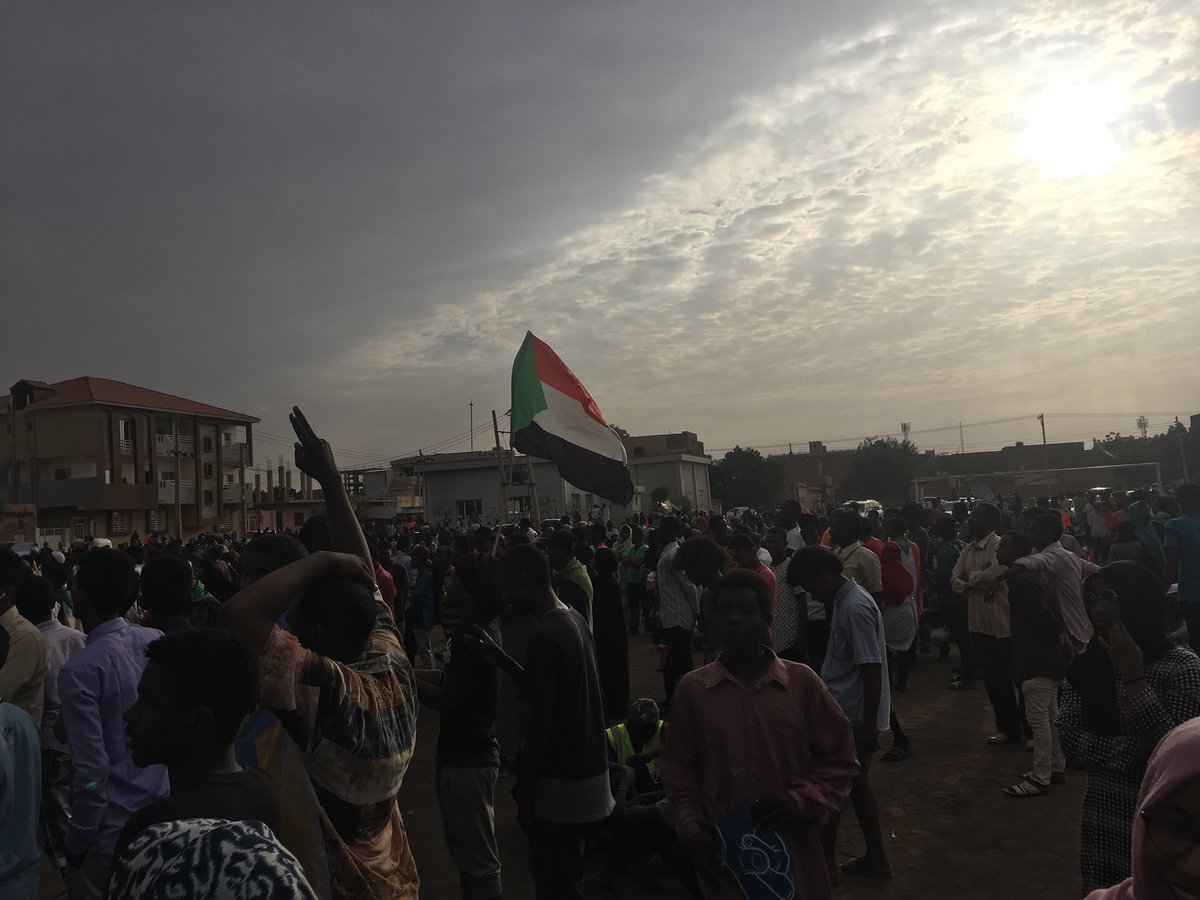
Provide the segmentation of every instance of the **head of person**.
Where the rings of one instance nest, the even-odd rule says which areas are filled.
[[[643,528],[638,524],[634,524],[630,526],[630,539],[635,547],[641,545],[645,539],[645,533]]]
[[[54,586],[47,577],[30,575],[17,588],[15,600],[16,607],[21,616],[34,625],[49,621],[52,617],[55,605]]]
[[[897,541],[906,535],[908,528],[906,521],[900,517],[894,517],[888,519],[886,523],[887,532],[888,536],[891,541]]]
[[[781,505],[777,518],[778,524],[786,530],[795,527],[802,512],[800,504],[794,500],[786,500]]]
[[[900,512],[900,516],[904,521],[908,528],[912,529],[918,527],[922,511],[922,507],[918,504],[910,501],[903,505]]]
[[[397,554],[407,554],[411,548],[412,544],[410,535],[406,532],[400,532],[396,537],[394,542],[396,548]]]
[[[660,522],[658,530],[661,540],[664,546],[669,542],[679,539],[682,533],[683,524],[680,519],[673,515],[664,517]]]
[[[849,510],[838,510],[831,518],[829,527],[830,533],[830,540],[833,545],[840,547],[847,547],[857,542],[860,538],[864,521],[857,513]]]
[[[375,625],[378,610],[372,589],[360,580],[343,576],[326,576],[310,583],[291,605],[288,612],[288,628],[303,647],[338,662],[349,663],[361,660],[367,648],[369,637]]]
[[[546,555],[553,570],[562,570],[575,555],[576,540],[571,531],[557,530],[546,539]]]
[[[476,621],[487,621],[499,615],[505,606],[500,589],[499,574],[499,559],[487,553],[474,553],[457,559],[453,569],[447,577],[444,602],[444,606],[458,611],[461,616]]]
[[[1045,513],[1035,517],[1031,522],[1028,529],[1031,540],[1036,548],[1040,550],[1061,539],[1063,532],[1062,517],[1055,513]]]
[[[255,702],[257,683],[256,658],[247,640],[238,633],[218,628],[202,628],[173,634],[158,639],[147,647],[147,662],[138,685],[137,701],[125,712],[126,731],[134,763],[143,767],[156,764],[173,765],[198,750],[210,751],[231,746]]]
[[[109,549],[94,549],[86,552],[80,557],[72,591],[72,602],[75,613],[81,620],[85,631],[90,631],[97,625],[114,618],[124,615],[136,599],[138,579],[132,559],[121,551]]]
[[[744,569],[734,569],[720,578],[713,588],[718,628],[727,651],[744,653],[761,647],[767,638],[770,609],[770,592],[765,580],[755,572]]]
[[[985,502],[976,502],[966,518],[968,533],[972,540],[978,541],[984,539],[999,527],[1001,520],[1001,513],[995,505]]]
[[[608,548],[600,548],[595,551],[593,565],[597,573],[601,575],[606,575],[615,576],[618,570],[619,564],[618,559],[615,552]]]
[[[659,726],[661,719],[660,711],[656,702],[649,698],[640,698],[630,702],[626,711],[625,722],[628,733],[636,744],[642,744],[652,738]]]
[[[997,558],[999,563],[1004,566],[1010,566],[1018,559],[1031,554],[1034,548],[1028,535],[1019,531],[1009,531],[1002,535],[997,551]]]
[[[1188,482],[1181,485],[1176,492],[1176,498],[1179,507],[1182,512],[1188,514],[1200,513],[1200,484]]]
[[[1117,529],[1117,541],[1123,543],[1134,543],[1138,541],[1135,524],[1131,521],[1126,520],[1118,524]]]
[[[159,554],[144,565],[141,575],[141,605],[156,618],[169,618],[187,615],[192,598],[193,582],[193,572],[188,562],[181,557],[170,554]]]
[[[278,569],[304,558],[308,555],[308,551],[304,545],[293,536],[279,533],[271,533],[258,536],[249,542],[239,557],[238,564],[241,571],[240,587],[245,588]]]
[[[715,583],[730,564],[729,557],[725,550],[710,537],[700,537],[686,541],[680,547],[674,559],[674,568],[683,572],[686,578],[694,584],[701,587],[708,587]]]
[[[959,530],[957,521],[953,517],[947,516],[942,516],[933,522],[933,530],[936,536],[945,542],[950,542],[957,539]]]
[[[783,562],[787,554],[787,533],[784,528],[778,526],[767,529],[762,540],[762,546],[771,556],[772,565],[778,565]]]
[[[551,566],[548,556],[530,543],[509,548],[501,558],[498,572],[500,588],[505,605],[511,605],[520,614],[531,612],[538,599],[551,591]],[[565,533],[569,539],[571,534]]]
[[[19,588],[30,574],[30,570],[18,554],[9,548],[0,548],[0,613],[5,612],[15,604]]]
[[[726,549],[738,568],[756,570],[760,564],[757,545],[752,535],[745,533],[738,533],[731,538]]]
[[[805,544],[818,544],[820,540],[821,530],[820,520],[817,516],[810,513],[804,513],[799,516],[797,523],[801,531],[801,536]]]
[[[818,545],[808,545],[799,549],[792,557],[788,567],[787,578],[789,585],[807,592],[815,599],[828,605],[833,601],[838,591],[846,581],[841,560],[832,550]]]
[[[1200,720],[1192,719],[1169,732],[1159,743],[1150,757],[1142,780],[1132,825],[1131,858],[1131,879],[1096,894],[1101,900],[1148,900],[1152,898],[1186,898],[1200,896],[1200,854],[1197,850],[1200,833]]]
[[[607,542],[608,532],[605,525],[597,523],[588,527],[588,541],[594,547]]]
[[[1088,577],[1084,583],[1084,604],[1097,636],[1106,640],[1113,625],[1122,624],[1142,651],[1147,663],[1160,658],[1170,647],[1167,632],[1167,602],[1159,577],[1143,565],[1128,560],[1110,563]]]
[[[971,510],[970,504],[962,500],[956,502],[952,508],[952,515],[960,524],[968,522]]]
[[[577,541],[574,546],[574,555],[577,560],[586,567],[591,567],[594,561],[596,551],[593,546],[585,541]]]

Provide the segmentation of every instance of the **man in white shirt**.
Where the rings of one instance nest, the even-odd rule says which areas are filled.
[[[661,521],[658,531],[663,548],[656,569],[656,584],[659,595],[659,611],[661,623],[661,640],[667,649],[667,658],[664,667],[665,705],[669,705],[676,684],[681,677],[693,668],[692,641],[699,600],[697,589],[675,565],[682,525],[678,518],[670,516]]]
[[[27,712],[40,728],[44,703],[44,685],[47,669],[47,657],[45,641],[37,628],[18,613],[15,605],[20,585],[30,576],[30,572],[22,559],[11,549],[3,548],[0,552],[0,625],[9,633],[10,645],[6,661],[0,667],[0,697]]]

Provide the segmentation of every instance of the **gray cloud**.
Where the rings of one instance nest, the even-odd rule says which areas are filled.
[[[744,8],[687,4],[516,4],[497,10],[432,7],[320,10],[270,4],[216,11],[143,6],[119,16],[90,7],[23,5],[0,40],[7,91],[0,103],[0,291],[37,312],[9,359],[11,377],[63,378],[85,373],[123,378],[263,414],[267,431],[284,433],[282,410],[302,400],[339,445],[397,453],[465,429],[466,401],[505,408],[508,365],[527,326],[552,343],[591,388],[608,416],[635,430],[691,428],[715,447],[894,430],[901,414],[930,424],[1029,413],[1030,395],[1052,394],[1062,408],[1187,407],[1198,283],[1197,40],[1187,3],[1143,7],[1115,0],[1104,4],[925,7],[859,3],[818,11],[780,2]],[[1095,178],[1049,178],[1015,148],[1032,97],[1071,74],[1121,90],[1124,103],[1110,130],[1124,158]],[[1113,358],[1127,358],[1137,377],[1117,376]]]

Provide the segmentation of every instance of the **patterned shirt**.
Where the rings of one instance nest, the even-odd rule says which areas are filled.
[[[260,701],[278,716],[283,728],[299,750],[319,803],[332,897],[362,900],[416,900],[419,880],[396,798],[413,752],[418,707],[412,667],[402,648],[390,615],[380,600],[376,625],[370,636],[363,661],[345,665],[304,649],[293,635],[275,626],[260,656]],[[288,815],[287,785],[283,783],[285,811]]]
[[[698,610],[698,595],[696,587],[673,565],[680,546],[677,542],[671,542],[662,551],[656,570],[656,584],[659,592],[661,624],[663,628],[680,627],[692,631]]]
[[[1011,633],[1010,619],[1006,585],[1002,583],[986,588],[970,586],[972,576],[989,569],[998,568],[997,551],[1001,539],[999,535],[993,532],[984,538],[967,544],[962,551],[952,573],[951,584],[954,591],[965,595],[967,599],[968,627],[971,632],[1001,638],[1008,638]]]
[[[801,599],[797,599],[795,591],[788,583],[786,574],[791,558],[786,558],[771,569],[776,583],[774,615],[772,626],[772,634],[775,648],[786,651],[796,643],[797,637],[801,602],[806,602],[808,596],[801,591]]]

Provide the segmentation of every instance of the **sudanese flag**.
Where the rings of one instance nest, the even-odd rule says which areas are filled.
[[[619,436],[608,426],[591,396],[578,379],[547,344],[528,332],[513,364],[511,414],[512,446],[523,453],[554,462],[565,480],[583,491],[597,495],[617,504],[626,505],[632,500],[634,491],[628,468],[626,452]]]

